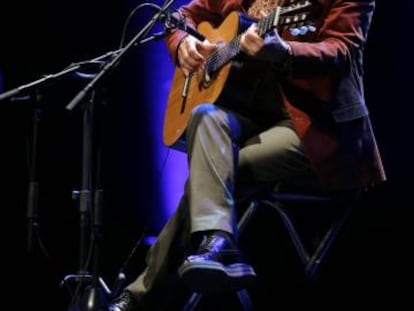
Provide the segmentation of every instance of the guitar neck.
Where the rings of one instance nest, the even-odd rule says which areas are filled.
[[[240,53],[240,45],[241,33],[235,37],[228,43],[222,46],[212,53],[207,60],[206,64],[206,68],[209,73],[212,73],[216,71]],[[257,23],[258,27],[258,34],[263,37],[268,31],[275,27],[278,23],[279,16],[280,12],[280,6],[278,8]]]
[[[291,1],[290,5],[285,7],[279,6],[268,15],[262,19],[257,23],[258,29],[258,34],[263,37],[268,32],[278,26],[284,25],[288,25],[303,21],[307,18],[306,14],[287,15],[290,13],[294,12],[310,6],[313,4],[308,0],[302,0],[300,1]],[[206,68],[207,74],[211,76],[215,72],[240,53],[240,41],[242,34],[242,32],[227,43],[221,46],[214,52],[210,55],[206,62]]]

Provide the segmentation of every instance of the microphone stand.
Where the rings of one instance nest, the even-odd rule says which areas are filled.
[[[154,27],[155,23],[165,18],[165,16],[169,14],[165,13],[172,5],[175,0],[167,0],[165,4],[162,7],[153,17],[135,36],[124,48],[120,49],[120,52],[109,62],[104,67],[86,87],[78,93],[66,107],[66,109],[71,110],[92,90],[93,90],[103,77],[115,67],[123,56],[129,51],[132,47],[138,44],[142,37],[146,36],[150,30]],[[160,37],[155,35],[154,39],[158,39]],[[148,40],[144,41],[147,42]]]
[[[29,154],[29,180],[27,196],[27,252],[31,255],[34,251],[34,238],[40,241],[38,245],[43,245],[40,240],[38,231],[39,227],[38,218],[38,206],[39,188],[39,184],[36,178],[37,173],[36,171],[38,136],[38,132],[39,124],[41,117],[41,109],[36,105],[34,109],[32,120],[32,127],[31,144]],[[35,104],[37,104],[38,96],[34,94],[35,100]]]
[[[24,99],[24,97],[20,98],[16,96],[22,94],[26,94],[34,89],[38,89],[43,86],[50,84],[67,76],[78,71],[86,65],[97,64],[101,64],[102,60],[111,56],[119,52],[120,50],[112,51],[91,60],[84,61],[72,64],[59,72],[51,74],[45,75],[39,79],[20,86],[0,94],[0,102],[8,99],[12,101],[16,101]]]
[[[32,138],[29,160],[29,181],[27,199],[27,210],[26,214],[27,220],[27,250],[30,254],[34,252],[35,238],[37,239],[37,244],[45,255],[49,256],[42,242],[39,238],[38,206],[39,190],[39,184],[36,178],[37,173],[36,166],[37,158],[38,128],[40,120],[41,109],[36,107],[33,115]],[[27,100],[35,96],[36,105],[40,98],[39,90],[43,87],[74,73],[78,74],[81,78],[89,78],[94,75],[87,73],[82,73],[81,69],[91,70],[91,66],[102,66],[103,60],[116,54],[119,50],[112,51],[93,59],[72,64],[61,71],[53,74],[46,75],[39,79],[20,86],[0,94],[0,102],[8,100],[11,102]],[[85,131],[84,140],[84,150],[90,147],[90,133],[86,131],[90,126],[89,123],[91,119],[90,110],[85,110],[84,117],[84,125]],[[86,233],[89,214],[81,213],[82,236],[81,245],[81,250],[86,249]],[[99,239],[98,229],[101,225],[101,215],[97,212],[101,209],[97,209],[94,222],[95,238]],[[79,194],[82,205],[82,209],[86,211],[89,204],[89,193],[83,192]],[[102,192],[100,189],[95,192],[95,205],[99,207],[102,200]],[[85,155],[83,159],[84,167],[89,167],[89,158]],[[105,285],[102,279],[98,279],[104,289],[109,293],[109,289]],[[89,179],[87,176],[83,181],[84,187],[89,184]],[[82,253],[80,260],[83,264],[86,253]],[[82,278],[86,275],[82,273]],[[76,191],[73,192],[75,197]],[[35,95],[29,94],[33,92]],[[69,275],[68,279],[72,278]]]
[[[26,212],[27,224],[27,253],[32,254],[35,250],[35,245],[39,246],[44,255],[49,256],[39,236],[38,208],[39,190],[39,184],[37,180],[37,159],[38,133],[39,125],[41,118],[41,109],[38,104],[41,97],[39,90],[44,86],[55,82],[80,69],[83,65],[89,62],[82,62],[68,67],[57,73],[46,75],[39,79],[20,86],[0,94],[0,102],[8,100],[11,102],[16,102],[27,101],[33,99],[35,105],[32,120],[32,126],[31,141],[29,153],[29,161],[28,176],[29,182],[27,192]],[[90,61],[95,62],[101,58]],[[102,57],[108,57],[106,55]]]
[[[79,204],[80,220],[80,237],[79,260],[79,269],[78,273],[65,276],[61,286],[71,281],[79,282],[71,303],[70,310],[101,310],[105,305],[105,298],[111,294],[110,290],[103,280],[98,274],[99,252],[99,246],[101,242],[102,212],[103,189],[95,189],[93,196],[91,195],[92,183],[91,175],[92,169],[92,155],[93,115],[95,100],[95,90],[90,95],[88,102],[83,102],[83,120],[82,159],[82,189],[79,191],[72,191],[73,198],[78,200]],[[90,254],[93,254],[93,260],[92,264],[93,268],[92,274],[87,271]],[[90,245],[88,237],[91,233],[92,245]],[[86,292],[80,294],[84,288]],[[92,232],[90,226],[90,225],[92,225]]]
[[[79,103],[83,101],[83,139],[82,172],[82,191],[73,191],[79,200],[80,220],[80,241],[79,260],[80,270],[78,274],[70,275],[66,276],[62,282],[64,285],[67,281],[74,280],[79,283],[72,301],[74,310],[87,311],[96,311],[106,307],[105,297],[110,297],[111,292],[98,274],[99,250],[99,245],[100,229],[102,225],[101,218],[102,213],[100,204],[103,192],[101,189],[95,192],[95,205],[92,204],[90,175],[91,171],[91,148],[94,95],[98,84],[120,61],[123,56],[134,46],[138,44],[161,38],[163,35],[156,35],[148,39],[142,40],[143,37],[147,35],[157,22],[168,16],[167,10],[172,6],[174,0],[167,0],[157,13],[153,17],[134,37],[125,47],[121,49],[115,55],[70,102],[65,108],[70,111]],[[93,273],[92,275],[85,269],[87,265],[87,253],[90,245],[87,240],[90,231],[88,226],[91,222],[93,225],[92,238],[93,262]],[[82,294],[80,291],[84,281],[91,282],[91,286],[86,286],[86,291]],[[89,101],[85,103],[84,98],[89,95]],[[94,215],[90,215],[92,209]]]

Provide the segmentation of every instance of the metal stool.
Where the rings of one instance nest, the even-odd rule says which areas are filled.
[[[266,207],[275,210],[280,217],[284,226],[288,233],[303,266],[307,280],[312,282],[318,280],[318,269],[329,250],[331,246],[347,219],[355,203],[365,189],[360,189],[341,193],[317,194],[311,194],[300,192],[286,192],[277,191],[253,200],[244,212],[238,223],[239,234],[241,235],[256,212],[260,208]],[[306,203],[316,204],[319,206],[322,204],[334,209],[335,212],[331,220],[327,229],[317,243],[315,248],[311,251],[306,248],[302,238],[298,232],[296,226],[290,213],[282,205],[287,203],[292,204]],[[236,294],[243,311],[253,311],[253,306],[247,289],[241,289]],[[191,297],[187,300],[182,311],[194,311],[200,302],[203,295],[202,293],[192,293]]]

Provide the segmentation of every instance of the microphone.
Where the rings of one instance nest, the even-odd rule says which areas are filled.
[[[164,22],[164,26],[165,28],[162,32],[154,34],[151,38],[148,38],[141,41],[143,43],[151,40],[155,38],[162,38],[167,34],[173,29],[179,29],[184,31],[201,41],[205,41],[205,37],[195,29],[186,23],[185,16],[180,13],[177,9],[175,14],[168,11],[168,8],[162,8],[157,5],[153,4],[148,4],[151,8],[157,11],[159,15],[158,20]]]
[[[198,39],[198,40],[203,41],[205,40],[205,37],[195,29],[187,24],[184,16],[179,12],[177,13],[180,17],[179,19],[170,12],[166,12],[162,17],[162,19],[166,19],[164,23],[167,29],[177,28],[184,31]]]

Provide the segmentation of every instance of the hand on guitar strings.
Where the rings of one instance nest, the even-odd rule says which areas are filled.
[[[179,65],[185,75],[188,76],[192,72],[199,71],[203,70],[207,58],[217,47],[217,45],[209,42],[208,40],[201,41],[194,37],[189,35],[181,41],[178,50],[178,59]]]

